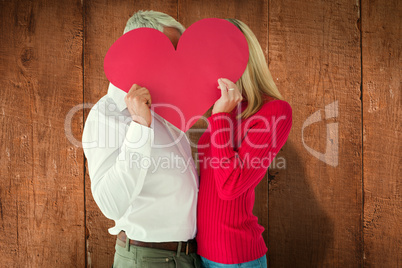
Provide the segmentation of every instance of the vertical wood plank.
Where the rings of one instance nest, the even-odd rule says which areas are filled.
[[[267,58],[267,36],[268,30],[267,26],[268,6],[268,0],[261,0],[237,1],[229,0],[214,0],[201,1],[179,0],[179,20],[185,27],[189,27],[193,23],[204,18],[235,18],[240,20],[247,24],[259,40],[261,46]],[[255,193],[255,204],[253,213],[258,217],[259,224],[263,226],[266,230],[263,234],[264,239],[267,245],[268,235],[268,180],[266,176],[259,184],[256,188]],[[207,126],[203,120],[199,120],[187,133],[194,143],[193,150],[193,154],[196,160],[196,144],[203,132],[201,129],[206,129]],[[211,113],[211,108],[204,116],[208,117]]]
[[[283,155],[286,161],[286,170],[270,180],[269,195],[269,267],[359,267],[362,263],[362,195],[361,116],[360,83],[361,79],[360,42],[360,34],[357,25],[359,14],[358,1],[323,1],[269,0],[269,59],[271,72],[278,87],[293,109],[293,127]],[[307,147],[324,154],[327,144],[333,146],[322,162],[307,151]],[[309,116],[318,111],[318,121],[312,125],[308,120]],[[326,106],[331,104],[332,108],[325,112]],[[334,160],[338,157],[337,166]]]
[[[45,1],[30,1],[0,1],[0,8],[0,82],[2,86],[0,93],[0,121],[1,127],[0,156],[1,160],[0,167],[1,180],[0,185],[0,212],[1,216],[0,233],[0,254],[2,267],[81,267],[85,266],[84,211],[83,157],[80,148],[73,145],[67,137],[80,137],[82,122],[82,115],[74,118],[71,128],[65,134],[64,125],[66,116],[71,108],[82,102],[82,6],[80,1],[63,1],[50,3]]]
[[[137,10],[154,10],[163,12],[177,19],[177,0],[171,0],[145,1],[147,0],[136,1],[122,0],[118,1],[98,0],[92,1],[85,1],[85,30],[84,63],[85,74],[84,83],[84,99],[86,103],[94,104],[103,96],[107,93],[108,83],[103,68],[103,61],[108,49],[123,33],[127,21]],[[90,180],[86,164],[85,182],[86,186],[86,210],[87,232],[87,267],[111,267],[114,257],[116,237],[109,234],[107,229],[114,226],[114,221],[108,220],[101,212],[93,199],[90,186]],[[88,108],[85,112],[85,119],[89,111]]]
[[[401,123],[402,119],[401,106],[401,44],[402,6],[400,1],[362,1],[362,36],[363,70],[363,131],[364,203],[364,267],[400,267],[402,262],[402,234],[401,229],[402,223],[401,170]]]

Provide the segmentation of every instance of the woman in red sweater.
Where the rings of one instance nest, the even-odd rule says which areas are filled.
[[[235,84],[227,79],[219,79],[218,81],[222,96],[214,105],[211,115],[208,119],[209,126],[198,142],[198,148],[200,171],[200,183],[198,205],[198,232],[197,237],[198,253],[201,257],[204,267],[267,267],[266,255],[267,249],[262,236],[264,228],[258,224],[258,218],[252,214],[255,195],[255,188],[265,175],[271,162],[286,141],[292,125],[292,111],[290,105],[284,101],[275,84],[270,73],[263,53],[257,39],[247,25],[235,19],[228,20],[238,27],[246,37],[249,48],[249,59],[247,67],[243,75]]]

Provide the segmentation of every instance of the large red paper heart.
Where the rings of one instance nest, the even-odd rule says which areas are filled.
[[[217,80],[222,77],[236,82],[243,73],[247,65],[249,55],[247,41],[239,29],[231,23],[222,19],[211,18],[201,20],[193,24],[184,32],[179,41],[176,50],[168,37],[161,32],[150,28],[140,28],[130,31],[119,38],[110,48],[105,56],[104,67],[107,78],[113,84],[127,93],[134,83],[147,88],[150,92],[152,97],[152,109],[158,114],[181,130],[186,131],[209,109],[220,96]]]

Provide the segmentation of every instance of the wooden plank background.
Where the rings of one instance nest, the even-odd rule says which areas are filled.
[[[269,199],[269,262],[273,267],[292,267],[295,263],[300,267],[326,267],[334,265],[342,267],[353,266],[361,266],[362,206],[361,135],[361,113],[360,86],[361,74],[360,35],[356,23],[359,18],[359,7],[352,1],[271,1],[269,12],[269,56],[270,67],[278,87],[284,94],[285,99],[289,100],[294,112],[293,129],[284,151],[287,167],[285,172],[280,172],[270,184]],[[339,142],[339,165],[333,167],[306,153],[302,140],[310,147],[320,152],[326,152],[327,135],[326,125],[332,123],[338,124],[339,140],[334,142]],[[306,129],[302,137],[303,124],[310,115],[320,110],[323,119],[325,106],[337,101],[338,117],[322,120]]]
[[[79,142],[89,107],[106,94],[108,82],[103,71],[103,59],[107,50],[122,33],[127,20],[135,11],[152,9],[168,13],[188,27],[197,20],[208,17],[237,18],[248,24],[258,38],[267,58],[271,72],[278,87],[293,109],[293,126],[288,142],[281,151],[268,175],[257,188],[254,212],[266,230],[263,234],[269,249],[267,254],[270,267],[400,267],[402,254],[401,215],[401,128],[401,22],[402,9],[400,1],[292,0],[252,0],[248,1],[220,0],[193,1],[187,0],[127,1],[87,0],[63,1],[0,1],[0,79],[2,86],[0,98],[1,141],[0,146],[0,245],[1,267],[110,267],[113,261],[115,238],[106,232],[114,224],[103,216],[92,198],[87,167]],[[205,127],[205,123],[197,122],[188,134],[195,144]],[[321,161],[311,154],[306,148],[328,155]],[[306,123],[313,114],[322,119],[306,127]]]
[[[402,267],[402,237],[401,224],[402,220],[401,175],[401,124],[402,120],[401,105],[401,40],[402,33],[401,28],[402,6],[401,1],[390,1],[384,2],[370,1],[370,5],[362,5],[362,13],[363,97],[363,142],[364,213],[364,267]]]
[[[0,253],[1,257],[0,266],[5,267],[83,267],[85,263],[85,222],[83,156],[81,149],[71,144],[65,133],[64,127],[66,115],[73,106],[82,102],[83,79],[82,72],[83,21],[82,8],[79,1],[63,1],[52,4],[41,1],[0,1],[1,25],[0,63],[1,81],[1,159],[0,172],[1,176],[0,193],[1,231]],[[76,117],[68,133],[79,139],[82,132],[83,120],[81,111],[81,116]]]

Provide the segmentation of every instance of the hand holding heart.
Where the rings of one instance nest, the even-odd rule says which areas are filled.
[[[147,28],[139,28],[128,32],[119,38],[111,47],[106,54],[104,63],[105,73],[109,81],[115,86],[128,93],[135,82],[150,91],[152,95],[152,110],[178,128],[185,132],[220,98],[216,104],[215,111],[227,111],[232,105],[232,92],[219,93],[216,82],[221,76],[236,82],[241,77],[247,65],[249,54],[247,41],[243,34],[234,24],[222,19],[211,18],[198,21],[189,27],[181,36],[176,48],[165,34],[155,29]],[[129,99],[133,106],[134,120],[140,120],[137,116],[144,116],[148,124],[146,105],[140,97]],[[233,89],[232,85],[228,85],[224,88]],[[142,95],[138,92],[132,95]]]
[[[227,79],[223,78],[219,79],[218,80],[219,87],[221,90],[221,96],[215,103],[212,112],[212,114],[223,112],[230,113],[243,98],[241,93],[237,86],[231,81]]]
[[[145,88],[138,85],[134,84],[131,88],[127,94],[124,99],[127,105],[129,111],[133,120],[134,121],[145,126],[150,127],[152,119],[150,109],[152,100],[149,91]]]

